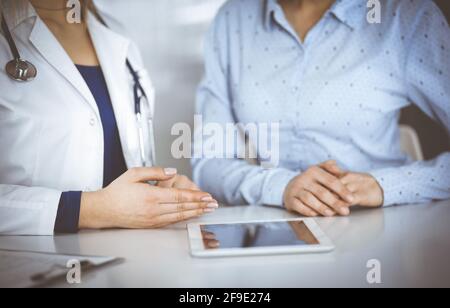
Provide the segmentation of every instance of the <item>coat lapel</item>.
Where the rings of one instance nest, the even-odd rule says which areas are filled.
[[[128,167],[134,167],[140,164],[138,131],[136,123],[136,119],[134,111],[132,85],[130,81],[131,76],[126,65],[130,44],[129,40],[107,28],[102,24],[90,13],[88,16],[88,24],[91,37],[97,53],[98,58],[104,74],[116,118],[123,150]]]
[[[138,130],[134,110],[132,86],[130,79],[130,74],[126,66],[126,60],[128,56],[130,45],[130,41],[102,25],[92,14],[88,14],[88,28],[105,78],[115,114],[125,159],[129,167],[141,166]],[[40,54],[80,95],[81,100],[88,103],[100,121],[98,108],[94,98],[88,86],[72,61],[64,49],[42,20],[38,16],[33,7],[29,3],[26,16],[12,24],[14,27],[27,18],[35,18],[35,22],[29,38],[30,41]]]
[[[86,83],[70,58],[58,41],[40,18],[37,18],[33,29],[30,35],[30,41],[39,52],[42,57],[62,76],[67,80],[80,95],[80,97],[89,104],[97,115],[99,115],[97,106],[94,98]]]

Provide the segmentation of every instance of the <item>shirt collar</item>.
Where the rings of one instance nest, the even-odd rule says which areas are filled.
[[[329,13],[335,17],[340,21],[352,29],[356,29],[360,27],[364,22],[366,17],[367,11],[366,5],[367,1],[365,0],[336,0],[332,7],[330,8]]]
[[[338,20],[352,29],[358,28],[362,24],[367,13],[366,8],[365,0],[336,0],[335,2],[326,14],[330,14]],[[267,30],[271,30],[274,20],[275,13],[279,10],[282,10],[277,0],[265,0],[265,4],[264,25]]]
[[[277,0],[265,0],[265,5],[264,24],[266,30],[270,30],[273,22],[274,20],[274,13],[280,8]]]

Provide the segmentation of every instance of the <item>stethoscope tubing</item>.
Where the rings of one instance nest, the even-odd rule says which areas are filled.
[[[13,56],[16,61],[21,59],[20,54],[16,45],[6,21],[4,14],[2,14],[1,17],[2,21],[1,22],[1,26],[4,33],[6,39],[8,43]]]

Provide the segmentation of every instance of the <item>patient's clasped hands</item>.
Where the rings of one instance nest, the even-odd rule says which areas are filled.
[[[335,161],[328,161],[320,165],[312,167],[295,178],[290,182],[284,193],[284,204],[287,209],[309,217],[315,217],[320,215],[330,217],[337,215],[346,216],[350,214],[350,209],[352,206],[375,207],[379,207],[383,205],[383,190],[375,178],[369,174],[342,171]]]

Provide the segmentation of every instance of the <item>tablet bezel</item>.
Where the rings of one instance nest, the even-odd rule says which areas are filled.
[[[332,242],[325,234],[315,220],[310,218],[296,218],[294,219],[258,220],[227,222],[194,223],[188,225],[188,233],[191,255],[194,257],[206,258],[221,257],[246,256],[267,255],[290,254],[298,254],[321,253],[330,252],[334,250],[335,248]],[[204,247],[203,237],[201,233],[201,226],[216,225],[251,224],[249,223],[273,223],[275,222],[304,222],[305,224],[320,244],[315,245],[295,246],[253,247],[255,248],[232,248],[212,250]]]

